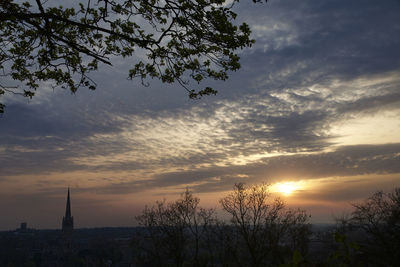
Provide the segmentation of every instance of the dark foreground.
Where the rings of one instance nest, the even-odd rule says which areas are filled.
[[[149,259],[147,253],[152,253],[149,249],[150,241],[143,238],[148,234],[144,228],[136,227],[126,227],[122,228],[108,228],[76,229],[71,233],[67,235],[60,230],[37,230],[31,229],[0,232],[0,266],[123,266],[177,266],[172,259],[158,264],[156,258]],[[348,236],[341,233],[337,225],[329,224],[313,224],[312,233],[309,238],[307,250],[300,253],[296,251],[285,256],[282,263],[272,263],[264,266],[338,266],[339,262],[341,266],[366,266],[371,265],[362,260],[363,256],[358,248],[362,245],[352,241],[359,239],[362,234],[353,232]],[[227,247],[220,247],[224,244],[213,244],[213,259],[207,258],[211,255],[203,248],[202,259],[195,264],[187,260],[182,266],[239,266],[234,257],[233,251],[226,251]],[[285,244],[280,244],[280,249],[285,250]],[[250,262],[244,266],[253,266]],[[229,227],[224,230],[229,231]]]

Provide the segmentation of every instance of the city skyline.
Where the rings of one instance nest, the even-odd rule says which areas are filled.
[[[304,209],[312,215],[311,222],[333,222],[333,217],[351,211],[351,203],[360,202],[378,190],[389,191],[400,186],[400,52],[400,22],[397,18],[400,10],[400,2],[393,0],[383,2],[363,1],[296,1],[286,0],[257,4],[241,2],[235,9],[239,20],[249,23],[256,44],[240,52],[242,68],[224,82],[205,81],[204,85],[212,85],[219,94],[191,101],[183,88],[176,84],[167,85],[151,79],[149,87],[142,87],[140,80],[127,80],[127,70],[132,62],[115,59],[112,67],[102,66],[92,76],[99,86],[94,92],[80,88],[75,94],[43,84],[43,89],[31,100],[10,96],[3,96],[7,108],[0,121],[0,230],[14,229],[22,222],[26,222],[33,228],[59,228],[64,211],[66,190],[69,186],[73,195],[74,227],[136,226],[135,218],[144,207],[164,198],[171,202],[188,187],[201,199],[200,206],[220,209],[218,200],[229,192],[235,183],[270,183],[272,195],[282,197],[290,207]]]

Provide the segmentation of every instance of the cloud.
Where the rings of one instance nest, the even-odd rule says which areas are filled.
[[[86,110],[74,113],[52,113],[47,110],[49,115],[40,117],[37,111],[23,110],[4,122],[11,124],[9,130],[3,132],[1,153],[7,163],[2,175],[21,173],[28,168],[32,174],[60,170],[117,171],[177,169],[188,169],[211,166],[227,165],[228,166],[248,164],[264,157],[285,153],[299,153],[322,152],[331,147],[334,143],[330,128],[336,123],[352,118],[358,114],[366,114],[382,110],[397,110],[396,105],[400,100],[400,96],[397,92],[384,93],[377,89],[365,95],[358,92],[368,92],[371,87],[394,87],[400,84],[400,80],[390,73],[383,76],[351,80],[346,83],[352,86],[355,93],[332,94],[324,97],[316,88],[302,88],[271,93],[244,96],[242,99],[218,101],[213,103],[195,105],[190,108],[184,108],[156,113],[128,114],[104,112],[90,113]],[[345,87],[345,82],[326,84],[330,90]]]
[[[5,117],[1,118],[2,127],[0,143],[0,155],[3,163],[0,165],[1,175],[5,175],[26,173],[28,169],[31,174],[43,172],[75,170],[72,165],[70,159],[84,156],[91,153],[93,148],[87,138],[95,134],[102,134],[116,132],[122,127],[123,122],[111,118],[109,113],[106,112],[91,114],[83,109],[78,109],[68,112],[62,107],[58,109],[51,109],[54,107],[44,106],[27,106],[12,104],[9,107],[10,114]],[[112,146],[107,149],[113,150]]]
[[[400,43],[400,38],[397,33],[400,24],[396,18],[400,7],[398,1],[387,1],[383,4],[379,3],[360,1],[353,1],[349,3],[345,1],[321,1],[317,3],[310,1],[293,2],[289,1],[282,1],[268,3],[262,8],[249,5],[244,8],[243,17],[249,21],[258,40],[254,48],[243,54],[242,59],[245,66],[249,66],[254,74],[255,85],[260,89],[277,90],[284,88],[295,88],[312,83],[322,83],[333,79],[340,80],[346,80],[353,79],[361,75],[370,75],[398,70],[400,66],[399,60],[400,54],[397,48]],[[286,38],[291,38],[292,41],[281,41]]]
[[[235,182],[256,183],[264,182],[271,183],[288,180],[309,180],[333,177],[344,177],[377,174],[393,174],[400,173],[400,143],[397,144],[345,146],[339,147],[335,152],[314,153],[310,154],[277,156],[263,159],[257,162],[244,165],[228,166],[214,166],[196,169],[160,173],[153,175],[150,179],[135,180],[126,182],[110,183],[104,186],[84,189],[85,190],[105,194],[129,194],[142,191],[153,190],[164,188],[170,188],[181,189],[187,186],[199,193],[204,192],[216,192],[229,190]]]

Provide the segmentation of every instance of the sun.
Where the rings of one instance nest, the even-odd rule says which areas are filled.
[[[281,193],[286,196],[288,196],[290,195],[299,188],[299,187],[298,183],[294,182],[283,182],[281,183],[277,183],[273,185],[274,192],[275,191]]]

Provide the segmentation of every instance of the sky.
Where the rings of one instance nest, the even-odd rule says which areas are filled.
[[[185,90],[177,84],[166,85],[151,79],[149,87],[143,87],[140,81],[126,79],[135,58],[114,61],[112,67],[104,66],[91,75],[99,85],[95,91],[81,89],[75,94],[43,84],[33,100],[12,96],[2,97],[7,109],[0,119],[0,230],[16,229],[22,221],[34,229],[60,228],[65,209],[67,187],[71,187],[71,205],[76,227],[136,226],[135,218],[146,205],[151,205],[157,200],[175,200],[187,187],[201,199],[200,206],[220,209],[218,200],[232,190],[234,184],[240,182],[250,184],[271,183],[271,198],[281,196],[289,207],[303,209],[312,215],[311,222],[330,222],[353,209],[351,203],[358,203],[378,190],[389,191],[400,186],[400,27],[400,1],[334,0],[271,0],[266,4],[254,4],[250,1],[242,1],[235,9],[239,20],[249,24],[256,44],[239,52],[242,67],[225,82],[205,81],[204,86],[213,86],[220,93],[197,100],[189,99]],[[281,192],[289,186],[292,193]]]

